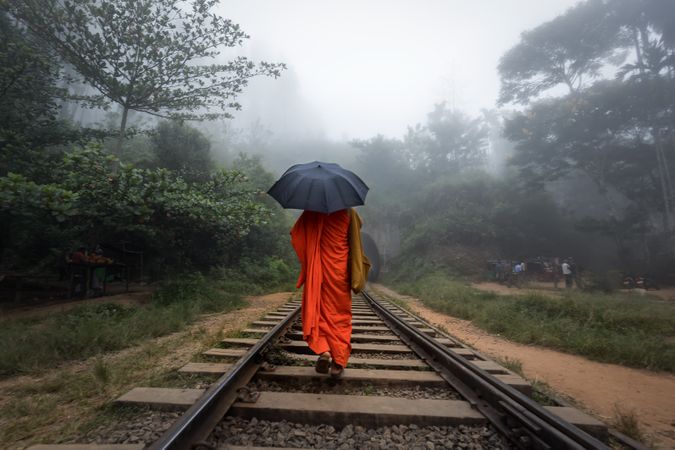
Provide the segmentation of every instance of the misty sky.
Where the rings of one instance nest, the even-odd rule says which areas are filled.
[[[380,133],[390,136],[402,136],[408,124],[423,123],[433,104],[445,100],[474,115],[482,109],[494,107],[499,87],[496,69],[500,56],[517,42],[520,33],[553,18],[575,4],[576,0],[222,0],[217,12],[239,23],[251,37],[243,52],[255,58],[286,62],[289,68],[284,81],[258,80],[251,85],[249,96],[260,97],[255,101],[242,101],[247,110],[239,117],[259,118],[276,130],[287,125],[311,133],[322,133],[331,138],[367,138]]]

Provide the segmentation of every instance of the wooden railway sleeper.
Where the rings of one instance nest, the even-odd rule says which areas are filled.
[[[217,450],[217,447],[205,441],[201,441],[196,443],[191,446],[191,450]]]

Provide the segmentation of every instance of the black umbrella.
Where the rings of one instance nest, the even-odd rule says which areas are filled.
[[[330,213],[353,206],[363,205],[369,188],[365,184],[356,174],[343,168],[337,164],[315,161],[310,163],[294,165],[288,169],[272,187],[267,192],[285,208],[302,209],[326,213]]]

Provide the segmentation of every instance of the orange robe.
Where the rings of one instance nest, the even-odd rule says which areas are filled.
[[[297,284],[298,289],[304,284],[302,303],[302,316],[303,338],[317,355],[329,351],[335,363],[346,367],[351,350],[351,305],[350,280],[348,268],[349,252],[349,243],[348,239],[350,216],[347,210],[341,210],[330,214],[308,211],[304,211],[291,230],[291,241],[301,263],[301,270]]]

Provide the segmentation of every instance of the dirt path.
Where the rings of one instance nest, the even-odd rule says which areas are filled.
[[[87,305],[91,305],[107,303],[111,303],[125,306],[143,304],[149,302],[152,296],[153,288],[145,287],[135,292],[131,292],[92,298],[65,301],[44,305],[23,307],[4,311],[0,311],[0,318],[5,319],[21,319],[46,316],[55,313],[67,311],[80,306]]]
[[[399,294],[381,285],[374,285],[373,288],[388,296],[406,301],[413,311],[434,325],[440,325],[453,335],[480,352],[493,357],[506,357],[518,359],[522,364],[525,376],[530,379],[544,381],[555,390],[574,399],[590,412],[610,423],[614,418],[617,408],[625,412],[634,411],[643,426],[659,448],[675,448],[675,376],[591,361],[581,357],[539,347],[518,344],[488,333],[474,326],[471,322],[438,313],[424,306],[419,300]]]

